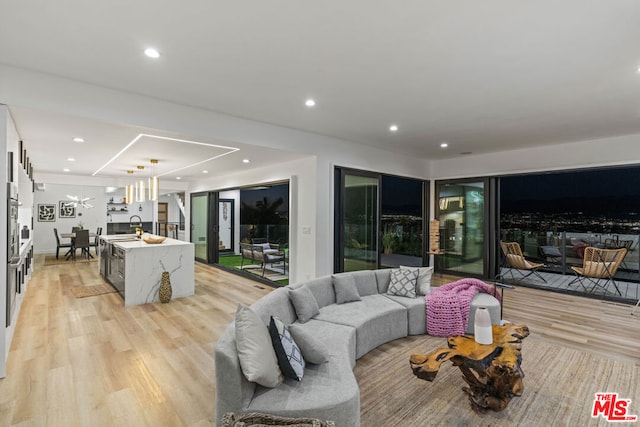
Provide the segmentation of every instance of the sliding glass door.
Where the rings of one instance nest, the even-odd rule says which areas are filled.
[[[217,192],[205,192],[203,193],[196,193],[191,195],[191,237],[190,241],[195,244],[195,259],[202,262],[209,263],[217,263],[219,247],[218,245],[219,239],[218,210],[213,208],[218,206],[219,196]]]
[[[350,271],[372,269],[378,268],[378,215],[379,203],[378,198],[379,188],[378,177],[367,176],[363,174],[347,173],[343,175],[343,192],[344,196],[342,207],[342,234],[344,238],[343,246],[342,271]]]
[[[482,277],[486,277],[488,272],[488,242],[486,238],[488,233],[488,210],[489,206],[486,202],[488,181],[483,179],[477,180],[460,180],[451,182],[441,182],[437,184],[437,216],[440,222],[440,234],[441,250],[445,253],[438,256],[439,269],[459,275],[461,274]]]
[[[339,272],[394,267],[401,265],[420,266],[424,265],[425,242],[423,227],[426,211],[426,181],[342,168],[335,168],[335,206],[334,271]]]

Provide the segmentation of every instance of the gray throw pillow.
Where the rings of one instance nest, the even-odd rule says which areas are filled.
[[[426,295],[430,293],[430,284],[434,268],[433,266],[427,267],[410,267],[401,265],[400,268],[403,269],[416,269],[418,272],[418,277],[417,281],[416,290],[417,295]]]
[[[304,329],[304,327],[298,324],[293,324],[289,326],[289,330],[295,341],[299,347],[305,360],[308,362],[315,364],[321,364],[327,362],[329,359],[329,352],[327,346],[318,339],[312,334]]]
[[[236,314],[235,326],[236,336],[236,345],[241,368],[243,373],[248,380],[270,388],[276,387],[282,383],[284,379],[280,369],[267,327],[258,316],[248,307],[239,304]]]
[[[277,357],[278,363],[285,377],[301,381],[304,374],[305,362],[300,349],[294,340],[284,323],[279,318],[271,316],[269,331],[274,349]]]
[[[333,285],[336,295],[336,303],[339,304],[356,301],[360,301],[361,299],[356,286],[354,278],[350,275],[333,275],[332,278]]]
[[[306,285],[304,285],[298,288],[289,288],[289,295],[296,312],[298,319],[302,324],[319,314],[319,307],[316,300],[311,291]]]
[[[399,268],[391,270],[390,283],[386,294],[392,295],[416,298],[416,286],[418,275],[418,269],[405,269]]]

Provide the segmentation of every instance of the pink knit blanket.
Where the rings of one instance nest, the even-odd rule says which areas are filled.
[[[427,325],[427,331],[429,335],[445,337],[459,335],[463,335],[467,326],[469,313],[472,299],[477,293],[481,292],[490,294],[501,300],[500,295],[496,292],[492,286],[487,284],[480,280],[472,278],[465,278],[433,289],[425,297]]]

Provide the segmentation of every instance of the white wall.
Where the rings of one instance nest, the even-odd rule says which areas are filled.
[[[0,360],[0,378],[6,377],[6,361],[21,307],[23,295],[18,295],[16,302],[16,308],[12,318],[10,327],[6,327],[7,265],[7,219],[7,202],[8,162],[7,154],[10,150],[14,153],[13,160],[13,181],[21,192],[20,199],[24,204],[24,210],[19,211],[19,218],[26,218],[28,214],[28,205],[30,198],[25,182],[27,181],[31,184],[19,161],[19,136],[13,124],[6,106],[0,104],[0,153],[4,153],[4,160],[0,162],[0,178],[0,184],[0,225],[0,253],[0,326]]]
[[[104,193],[104,187],[72,185],[47,184],[44,191],[36,191],[34,195],[34,254],[55,254],[56,244],[53,228],[57,228],[59,233],[70,233],[72,228],[82,222],[83,227],[94,233],[98,227],[103,227],[103,234],[106,233],[106,206],[108,195]],[[76,218],[58,218],[59,202],[68,200],[67,195],[95,198],[88,202],[95,207],[89,208],[76,207]],[[37,212],[38,204],[55,204],[57,208],[55,222],[39,222]],[[130,217],[126,215],[126,223]]]

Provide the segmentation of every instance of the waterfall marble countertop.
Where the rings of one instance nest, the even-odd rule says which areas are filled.
[[[124,281],[124,294],[125,306],[137,305],[159,301],[158,291],[161,283],[162,272],[169,271],[172,288],[172,298],[193,295],[195,290],[194,271],[195,247],[193,243],[167,238],[164,242],[157,244],[149,244],[139,239],[134,235],[106,235],[99,238],[107,244],[122,249],[124,253],[124,262],[122,266]]]

